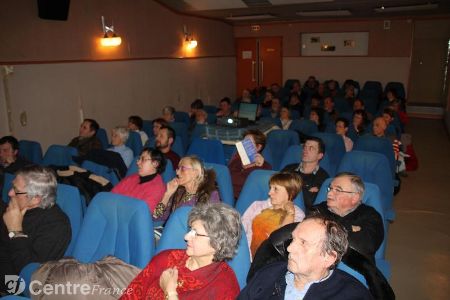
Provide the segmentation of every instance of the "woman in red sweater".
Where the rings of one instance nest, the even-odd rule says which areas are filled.
[[[151,216],[152,215],[156,206],[162,198],[166,190],[166,187],[160,174],[165,171],[166,161],[163,154],[159,150],[151,148],[144,148],[141,152],[139,159],[137,161],[138,169],[138,173],[130,175],[119,182],[112,190],[111,192],[139,199],[145,201],[149,207]]]

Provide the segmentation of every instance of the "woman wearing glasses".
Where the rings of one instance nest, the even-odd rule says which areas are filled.
[[[254,201],[245,212],[242,217],[242,221],[249,245],[252,258],[263,241],[275,230],[283,226],[294,222],[298,222],[302,221],[305,215],[303,211],[297,206],[293,202],[295,198],[301,190],[302,184],[301,178],[297,174],[291,173],[279,173],[272,175],[269,181],[270,190],[269,191],[269,199],[261,201]]]
[[[168,299],[172,300],[179,299],[235,299],[239,293],[239,285],[233,271],[225,262],[233,257],[236,253],[241,234],[241,225],[239,213],[232,208],[224,204],[205,204],[194,207],[188,217],[188,231],[184,237],[187,245],[186,250],[165,250],[156,255],[146,267],[129,285],[121,299]]]
[[[167,183],[167,188],[161,201],[157,206],[152,217],[158,221],[166,221],[172,211],[181,206],[193,206],[199,203],[208,203],[206,202],[216,203],[220,202],[220,197],[216,187],[216,173],[212,170],[205,170],[205,169],[201,161],[195,156],[185,156],[179,162],[175,178]]]
[[[114,193],[139,199],[145,201],[149,207],[152,216],[156,206],[162,198],[166,190],[166,187],[160,174],[164,172],[166,165],[166,160],[160,150],[149,148],[144,148],[141,152],[138,161],[137,159],[138,172],[127,177],[120,181],[111,191]]]

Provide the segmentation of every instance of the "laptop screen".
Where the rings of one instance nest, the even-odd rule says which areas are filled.
[[[247,103],[242,102],[239,106],[239,110],[238,117],[241,118],[246,118],[250,121],[256,121],[256,118],[258,106],[257,104]]]

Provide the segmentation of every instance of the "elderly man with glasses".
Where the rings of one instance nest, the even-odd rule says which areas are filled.
[[[0,224],[0,295],[6,291],[5,275],[18,275],[22,268],[30,262],[43,262],[62,258],[71,240],[71,226],[68,218],[62,210],[55,204],[57,184],[56,178],[52,170],[37,166],[30,166],[17,171],[11,190],[9,192],[10,201],[7,207],[2,203],[0,210],[2,217]]]
[[[329,217],[341,224],[347,229],[349,242],[350,247],[369,258],[373,263],[375,253],[378,249],[383,241],[384,235],[383,221],[379,213],[373,208],[362,203],[362,199],[365,187],[363,182],[359,176],[351,173],[339,173],[333,180],[328,188],[327,201],[312,207],[318,210],[324,215]]]

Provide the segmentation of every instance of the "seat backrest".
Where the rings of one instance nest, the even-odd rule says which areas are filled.
[[[158,243],[156,250],[156,254],[164,250],[171,249],[186,249],[186,243],[183,236],[187,233],[188,227],[187,223],[188,221],[188,216],[192,208],[184,206],[177,209],[171,214],[165,226],[160,240]],[[231,260],[228,263],[235,273],[240,286],[241,290],[245,287],[247,274],[250,267],[250,257],[249,250],[243,227],[241,227],[241,232],[242,232],[236,256]]]
[[[166,166],[165,170],[161,176],[162,176],[164,182],[166,183],[174,178],[175,176],[176,175],[174,169],[173,171],[173,166],[170,160],[167,159],[166,162]],[[129,176],[138,172],[137,161],[139,157],[135,157],[133,160],[133,161],[127,171],[126,176]]]
[[[362,91],[370,91],[374,93],[378,98],[381,96],[383,89],[382,91],[382,86],[381,82],[377,81],[366,81],[363,86]]]
[[[216,106],[210,105],[204,105],[203,109],[209,114],[211,113],[214,114],[217,112],[218,108]]]
[[[365,191],[363,196],[362,203],[372,207],[381,215],[383,221],[384,229],[384,239],[380,247],[375,254],[375,258],[385,258],[385,253],[387,240],[388,226],[388,221],[385,217],[385,213],[383,207],[380,196],[380,191],[379,187],[375,184],[367,182],[364,182],[365,187]],[[326,201],[327,195],[327,187],[332,183],[333,178],[329,178],[324,181],[321,187],[317,196],[314,204],[318,204]]]
[[[184,152],[186,150],[189,144],[188,128],[188,124],[187,124],[184,122],[172,122],[168,125],[173,128],[176,134],[176,139],[180,139],[177,137],[181,137],[183,148]]]
[[[174,114],[175,122],[182,122],[186,124],[188,127],[190,124],[190,117],[188,113],[183,111],[176,111]]]
[[[210,124],[216,124],[217,120],[217,117],[215,113],[208,113],[207,118],[207,123]]]
[[[41,146],[39,142],[26,140],[20,140],[19,143],[19,155],[34,163],[39,165],[42,163],[43,155]]]
[[[185,147],[183,143],[182,137],[177,135],[171,147],[172,152],[173,151],[181,157],[183,157],[185,153]]]
[[[82,222],[83,218],[82,199],[80,195],[79,191],[76,187],[64,184],[58,184],[57,189],[57,195],[56,202],[62,210],[68,217],[70,221],[72,232],[72,238],[70,243],[65,253],[65,256],[70,256],[75,246],[76,240],[78,236]]]
[[[300,132],[305,135],[311,135],[319,130],[316,123],[308,119],[302,119],[300,120],[293,120],[289,127],[290,130],[294,130],[298,132]]]
[[[396,170],[396,164],[393,147],[392,142],[386,138],[382,138],[370,135],[363,135],[358,138],[353,147],[353,150],[366,151],[374,152],[382,154],[388,159],[390,168],[392,172],[392,177],[394,178]]]
[[[118,185],[116,184],[120,181],[116,173],[110,168],[106,166],[87,160],[86,160],[82,163],[81,167],[93,173],[93,174],[101,176],[108,180],[113,186]]]
[[[196,124],[191,133],[191,139],[196,138],[202,138],[206,136],[206,125],[204,124]],[[208,123],[209,125],[209,122]]]
[[[296,145],[300,144],[298,133],[292,130],[272,130],[267,136],[266,147],[270,148],[272,156],[272,167],[275,171],[280,169],[281,162],[286,151],[291,145]]]
[[[186,154],[189,155],[196,155],[200,158],[205,162],[225,165],[225,156],[223,146],[220,140],[212,139],[208,139],[194,138],[191,143]]]
[[[335,109],[340,113],[347,112],[351,112],[352,110],[352,108],[349,103],[344,97],[336,96],[334,99]]]
[[[384,155],[373,152],[359,151],[353,150],[345,154],[338,168],[338,172],[351,172],[360,176],[364,182],[374,183],[379,187],[384,214],[387,216],[391,213],[392,209],[393,194],[394,188],[393,180],[387,159]]]
[[[12,181],[14,180],[15,176],[14,174],[8,173],[4,173],[4,180],[2,190],[2,199],[4,203],[9,203],[9,198],[8,194],[12,187]]]
[[[216,174],[216,179],[218,186],[220,197],[223,203],[225,203],[233,207],[234,205],[234,198],[233,187],[230,172],[227,166],[219,164],[211,163],[205,163],[204,165],[206,169],[213,169]]]
[[[117,257],[125,262],[141,268],[145,267],[153,255],[154,251],[153,225],[147,204],[143,201],[117,194],[102,192],[96,195],[88,207],[72,254],[75,258],[84,263],[91,263],[97,261],[107,255],[112,255]]]
[[[337,168],[342,158],[346,152],[345,145],[342,137],[335,133],[331,133],[317,132],[312,135],[319,138],[324,142],[325,146],[325,154],[329,157],[330,169],[329,175],[333,177],[336,172]]]
[[[153,125],[151,120],[143,120],[142,132],[143,130],[147,135],[149,138],[154,136],[153,131]]]
[[[109,148],[109,144],[107,131],[103,128],[99,128],[97,131],[96,136],[101,143],[103,149],[107,149]]]
[[[43,158],[42,164],[45,166],[55,165],[53,166],[62,166],[77,165],[73,160],[73,156],[78,156],[78,152],[76,148],[62,145],[51,145],[47,150]]]
[[[139,133],[134,131],[129,131],[129,136],[125,146],[129,147],[133,152],[134,157],[135,156],[140,155],[141,152],[143,147],[141,137]]]
[[[269,181],[271,176],[278,172],[270,170],[253,170],[247,178],[237,201],[235,207],[238,212],[243,215],[249,206],[255,201],[265,200],[268,199],[269,187]],[[294,204],[295,204],[304,211],[305,209],[301,191],[298,196],[294,200]]]

